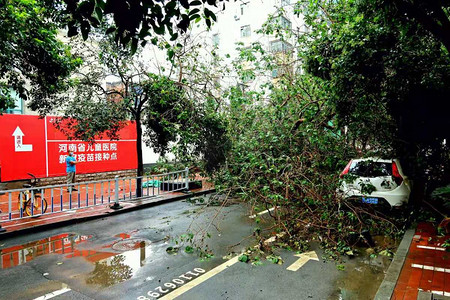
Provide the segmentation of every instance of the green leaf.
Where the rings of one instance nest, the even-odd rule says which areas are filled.
[[[98,20],[101,21],[103,17],[103,11],[100,7],[96,7],[95,10]]]
[[[154,24],[153,29],[155,32],[156,33],[160,35],[163,35],[165,31],[165,29],[164,25],[160,26],[155,25]]]
[[[200,13],[200,9],[196,8],[194,9],[189,12],[189,16],[196,14],[198,14],[199,11]]]
[[[136,38],[132,38],[131,43],[131,54],[132,54],[136,53],[138,45],[139,40]]]
[[[175,53],[173,49],[168,49],[167,53],[168,55],[169,60],[171,60],[174,56]]]
[[[117,27],[112,26],[108,28],[105,33],[107,34],[111,34],[111,33],[115,32],[116,28]]]
[[[216,17],[215,15],[212,11],[205,7],[204,9],[204,13],[206,18],[210,18],[214,20],[215,21],[216,21]]]
[[[247,255],[243,254],[244,255],[239,256],[238,260],[245,263],[248,262],[249,258]]]
[[[197,19],[201,18],[200,17],[200,15],[198,14],[193,14],[195,15],[190,15],[189,20],[192,20],[190,21]]]
[[[68,29],[68,34],[67,32],[68,37],[72,37],[77,35],[78,33],[78,28],[74,25],[70,26],[69,24]]]

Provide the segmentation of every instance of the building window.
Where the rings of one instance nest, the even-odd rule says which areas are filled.
[[[277,78],[278,76],[278,69],[273,69],[272,72],[272,78]]]
[[[246,26],[242,26],[240,30],[241,37],[250,37],[251,33],[250,25],[244,25]]]
[[[272,78],[279,78],[285,76],[289,76],[287,75],[292,74],[292,68],[284,66],[279,65],[274,69],[272,71]]]
[[[284,41],[277,40],[279,41],[274,41],[270,42],[270,51],[273,52],[285,52],[289,51],[292,47],[290,44]]]
[[[14,101],[14,108],[8,109],[5,110],[5,113],[10,114],[23,114],[23,101],[15,91],[11,89],[10,91],[10,95],[11,97]]]
[[[242,16],[247,9],[246,6],[248,5],[249,1],[245,2],[242,2],[240,5],[240,15]]]
[[[285,29],[289,29],[289,31],[292,27],[291,21],[290,21],[286,18],[282,16],[279,17],[279,22],[282,28]]]
[[[290,4],[290,0],[281,0],[281,6],[291,5]]]
[[[213,46],[218,47],[219,45],[220,40],[219,35],[218,33],[214,34],[213,33],[212,40]]]

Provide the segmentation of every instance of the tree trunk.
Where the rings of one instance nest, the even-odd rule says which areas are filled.
[[[142,127],[140,117],[140,115],[137,115],[135,119],[136,119],[136,128],[137,138],[136,142],[137,158],[137,175],[138,177],[136,185],[136,196],[141,198],[142,194],[142,180],[141,176],[145,175],[144,174],[143,158],[142,149]]]

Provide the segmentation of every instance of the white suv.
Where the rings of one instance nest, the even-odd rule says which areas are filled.
[[[347,165],[340,176],[343,180],[340,189],[345,198],[355,198],[359,200],[363,203],[378,205],[382,205],[387,203],[392,207],[399,207],[408,202],[411,191],[411,183],[407,176],[403,173],[401,166],[397,159],[364,158],[366,159],[352,159]]]

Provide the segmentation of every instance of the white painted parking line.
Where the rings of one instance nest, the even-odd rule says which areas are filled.
[[[252,218],[256,218],[256,217],[264,214],[274,210],[276,208],[274,207],[269,209],[256,214],[249,216],[249,218],[254,219]]]
[[[450,292],[442,291],[431,291],[431,293],[436,295],[447,296],[447,297],[450,296]]]
[[[446,268],[437,267],[425,265],[417,264],[411,264],[411,267],[416,268],[427,270],[430,270],[440,272],[450,273],[450,269]]]
[[[200,273],[205,273],[200,276],[192,280],[192,277],[187,277],[184,275],[179,276],[180,278],[191,280],[185,284],[183,279],[176,283],[175,279],[171,281],[177,284],[184,284],[179,287],[174,286],[174,284],[170,282],[164,283],[164,287],[169,288],[168,290],[162,289],[161,285],[154,290],[148,292],[147,295],[153,298],[157,298],[160,300],[170,300],[174,299],[207,280],[216,275],[235,264],[239,261],[239,255],[238,255],[207,272],[204,270],[199,268],[193,270]],[[141,300],[151,300],[145,296],[140,296],[136,299]],[[263,242],[266,243],[270,240],[275,240],[277,236],[274,236]],[[198,273],[187,272],[186,274],[198,276]],[[158,298],[161,294],[166,294],[162,297]],[[173,287],[174,290],[170,291]]]
[[[212,277],[218,274],[238,262],[239,260],[238,261],[239,256],[235,256],[235,257],[231,259],[211,270],[197,278],[191,281],[180,287],[168,294],[167,293],[164,297],[158,298],[161,300],[169,300],[174,299],[179,296],[200,284]]]
[[[450,292],[434,290],[433,291],[431,290],[425,290],[421,288],[420,288],[417,290],[424,292],[433,294],[438,295],[446,296],[448,297],[450,296]]]
[[[195,277],[200,276],[198,275],[203,274],[207,271],[201,268],[194,268],[193,271],[189,271],[183,274],[178,276],[178,278],[174,278],[171,280],[162,284],[154,289],[147,292],[147,295],[151,297],[152,299],[160,297],[162,295],[167,294],[176,289],[181,285],[184,285],[186,281],[188,281]],[[147,296],[139,296],[136,300],[150,300]]]
[[[44,295],[40,297],[33,299],[36,300],[43,300],[50,299],[57,296],[65,293],[69,291],[71,291],[71,289],[66,287],[61,289]]]
[[[446,249],[441,247],[436,247],[428,246],[418,245],[417,248],[426,249],[441,251],[446,251]]]

